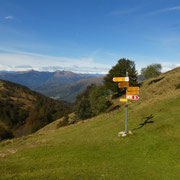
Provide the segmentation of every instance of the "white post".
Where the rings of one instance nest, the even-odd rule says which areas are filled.
[[[127,128],[128,114],[128,103],[126,101],[125,110],[125,134],[127,134]],[[126,77],[128,77],[128,72],[126,72]],[[126,90],[127,92],[127,87]]]

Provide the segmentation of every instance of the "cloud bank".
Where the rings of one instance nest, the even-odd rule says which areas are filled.
[[[39,71],[48,71],[53,72],[59,70],[71,71],[76,73],[103,74],[107,74],[108,72],[111,68],[111,66],[103,64],[97,63],[96,63],[95,59],[91,57],[77,58],[70,58],[64,57],[50,56],[41,54],[25,52],[23,51],[19,51],[8,49],[4,49],[0,47],[0,71],[24,71],[33,69]],[[180,65],[179,61],[159,61],[157,58],[157,63],[160,63],[162,66],[162,72],[165,72],[177,67],[180,66]],[[137,65],[138,72],[140,73],[140,69],[149,65],[145,62],[143,66],[141,62],[141,64]],[[130,59],[134,59],[136,61],[135,59],[140,59],[137,57],[130,57]],[[148,57],[143,57],[143,59],[148,59]]]
[[[107,65],[103,64],[96,63],[94,59],[89,57],[79,58],[71,58],[63,57],[51,56],[33,53],[19,51],[11,50],[0,49],[0,69],[1,71],[5,70],[10,71],[23,71],[32,69],[40,71],[53,71],[60,70],[71,71],[77,73],[93,73],[93,74],[97,73],[102,74],[106,74],[109,70],[111,67]]]

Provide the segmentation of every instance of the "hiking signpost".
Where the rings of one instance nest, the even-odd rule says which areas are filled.
[[[126,103],[125,108],[125,131],[120,132],[118,135],[121,136],[126,136],[128,132],[127,129],[128,112],[128,100],[138,100],[139,98],[139,96],[137,96],[139,93],[139,87],[129,87],[129,81],[128,72],[126,72],[126,77],[115,77],[113,78],[113,82],[119,82],[118,85],[119,88],[126,88],[126,98],[124,99],[120,99],[120,102],[124,102]],[[129,133],[131,134],[130,130]]]

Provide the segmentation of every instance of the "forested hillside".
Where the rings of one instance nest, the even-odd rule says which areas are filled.
[[[2,80],[0,80],[0,140],[6,138],[16,136],[20,136],[31,133],[36,131],[47,124],[61,117],[65,114],[69,112],[69,108],[61,102],[48,98],[27,88],[27,87],[10,82]]]

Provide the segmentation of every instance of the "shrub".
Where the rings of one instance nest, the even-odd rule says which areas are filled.
[[[64,120],[60,121],[57,125],[57,128],[64,127],[62,126],[67,126],[69,123],[69,118],[68,114],[66,114],[63,119]]]
[[[176,87],[176,89],[180,89],[180,85],[179,83]]]
[[[5,139],[9,139],[14,137],[12,132],[2,123],[0,123],[0,141]]]

